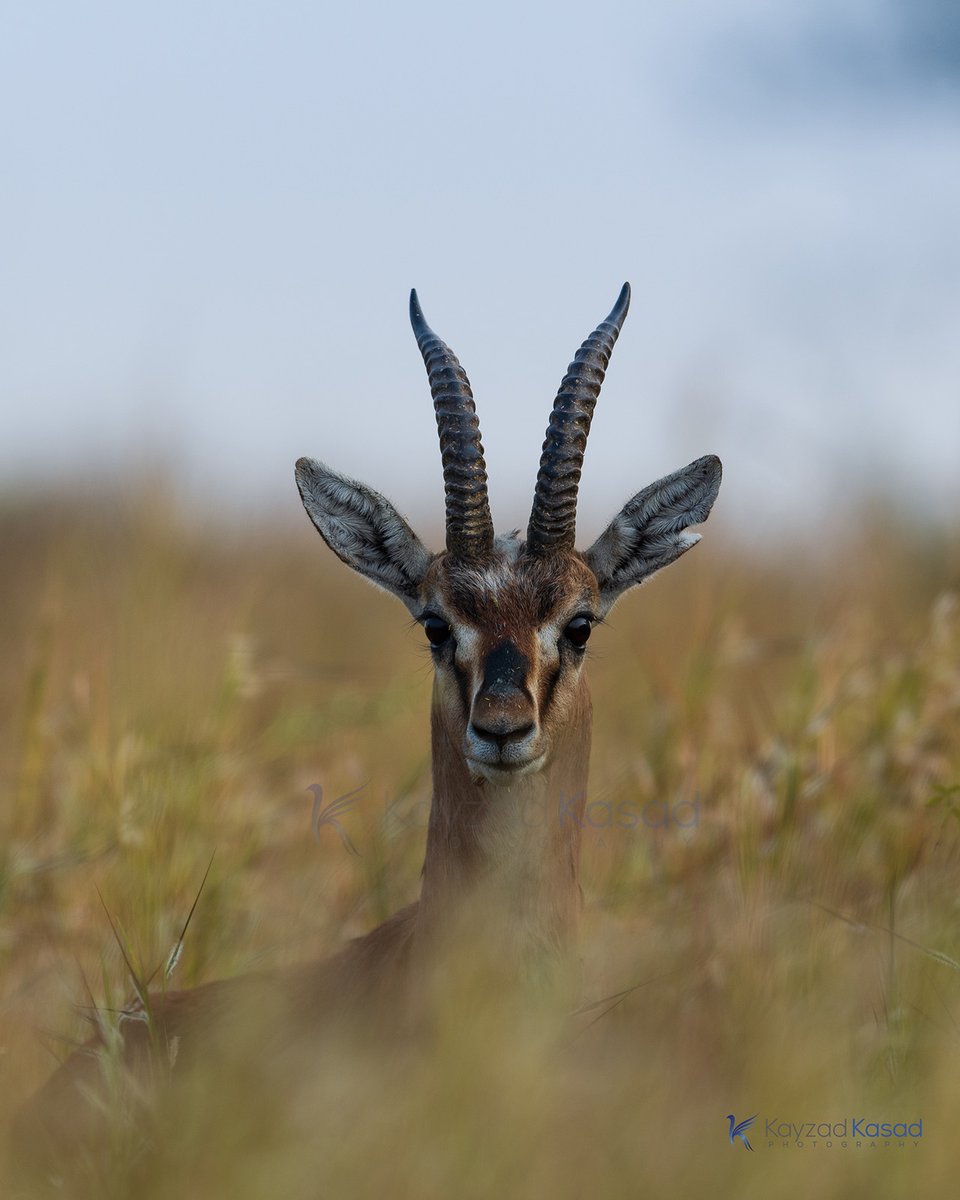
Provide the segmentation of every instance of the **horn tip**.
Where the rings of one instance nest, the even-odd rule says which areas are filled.
[[[625,282],[611,311],[603,324],[612,325],[618,334],[630,307],[631,291],[629,282]]]
[[[422,346],[422,342],[425,337],[435,336],[429,326],[423,313],[416,288],[412,288],[410,295],[409,314],[412,327],[418,343]]]

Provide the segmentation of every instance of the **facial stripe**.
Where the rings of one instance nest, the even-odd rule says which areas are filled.
[[[470,710],[470,687],[468,674],[464,669],[454,661],[453,666],[453,671],[461,702],[462,710],[464,714],[469,714]]]
[[[540,712],[539,714],[541,723],[546,719],[550,705],[552,701],[561,671],[561,664],[559,660],[546,679],[543,688],[540,703]]]

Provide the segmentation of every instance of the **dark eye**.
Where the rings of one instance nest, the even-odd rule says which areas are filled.
[[[573,618],[564,629],[564,635],[576,648],[584,648],[590,636],[592,628],[592,623],[590,618],[583,616]]]
[[[434,616],[427,616],[423,621],[423,626],[427,637],[432,646],[441,646],[449,639],[451,632],[450,626],[441,618]]]

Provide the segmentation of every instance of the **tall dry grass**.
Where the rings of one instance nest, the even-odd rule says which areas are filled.
[[[64,1192],[105,1196],[353,1197],[948,1196],[957,1192],[960,1054],[960,545],[956,534],[913,528],[866,508],[849,535],[814,554],[739,547],[716,532],[671,571],[625,599],[590,643],[596,731],[584,855],[583,1001],[600,1002],[572,1029],[550,996],[505,998],[479,971],[465,973],[454,1001],[438,1009],[426,1046],[327,1045],[296,1095],[281,1101],[236,1077],[209,1077],[147,1127],[125,1131],[115,1151]],[[3,1124],[85,1029],[79,1006],[122,1002],[130,983],[106,907],[139,971],[162,965],[214,857],[175,977],[178,986],[326,954],[416,896],[429,796],[429,658],[401,608],[339,567],[302,520],[233,531],[191,524],[163,494],[120,493],[5,504],[0,511],[3,617],[0,635],[0,1115]],[[834,1122],[853,1119],[923,1122],[923,1137],[893,1144],[769,1144],[765,1121]],[[354,855],[331,825],[311,826],[314,784],[327,800],[362,788],[340,820]],[[758,1112],[751,1155],[728,1143],[726,1115]]]

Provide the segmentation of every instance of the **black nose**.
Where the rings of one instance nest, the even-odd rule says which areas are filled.
[[[534,731],[535,725],[531,722],[504,728],[504,722],[500,721],[491,722],[491,727],[486,727],[474,721],[470,725],[471,732],[481,739],[494,745],[501,751],[510,745],[521,741]]]

